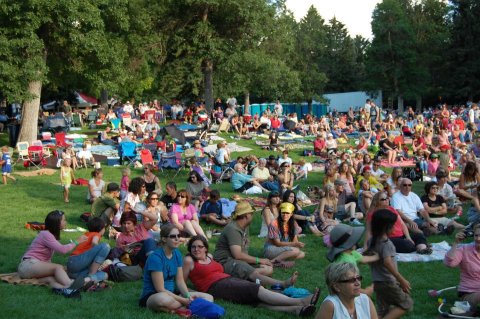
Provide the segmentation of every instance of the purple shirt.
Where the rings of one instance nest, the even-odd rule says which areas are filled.
[[[446,255],[444,260],[444,264],[449,267],[453,267],[460,266],[460,283],[458,287],[458,292],[465,292],[469,293],[474,292],[480,292],[480,255],[476,252],[474,243],[463,245],[457,248],[453,257],[449,257]]]
[[[62,245],[54,236],[53,234],[48,231],[41,231],[35,239],[34,239],[26,253],[24,254],[23,258],[27,257],[39,260],[45,262],[50,262],[54,252],[65,254],[73,249],[76,245],[72,243],[66,245]]]

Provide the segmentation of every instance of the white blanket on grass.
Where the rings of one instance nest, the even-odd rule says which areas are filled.
[[[450,246],[447,241],[443,241],[438,243],[432,243],[432,249],[433,251],[431,255],[423,255],[416,253],[398,253],[396,257],[398,262],[427,262],[443,260],[446,254],[450,250]]]

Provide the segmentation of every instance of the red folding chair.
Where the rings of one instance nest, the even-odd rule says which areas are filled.
[[[149,121],[153,118],[155,118],[155,115],[156,111],[154,110],[147,110],[146,112],[145,110],[144,117],[145,115],[145,120]]]
[[[32,165],[38,169],[42,168],[40,167],[45,167],[47,163],[43,153],[43,147],[41,146],[29,146],[28,149],[28,160],[24,162],[24,166],[27,167],[31,167]]]
[[[67,147],[71,145],[67,143],[66,142],[66,133],[64,132],[58,132],[60,133],[55,133],[55,142],[56,146],[65,147]]]
[[[154,165],[154,162],[153,157],[150,151],[151,150],[146,149],[142,149],[140,152],[140,156],[143,167],[144,166],[148,164],[150,164]]]

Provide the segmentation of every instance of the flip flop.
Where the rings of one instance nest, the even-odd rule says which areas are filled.
[[[305,317],[310,316],[314,314],[316,310],[316,307],[312,305],[310,305],[302,307],[298,315],[298,316],[303,317]]]
[[[315,306],[317,303],[319,299],[321,290],[320,289],[319,287],[316,287],[313,294],[311,299],[310,301],[310,305]]]

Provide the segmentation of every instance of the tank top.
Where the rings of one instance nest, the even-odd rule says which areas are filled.
[[[356,318],[358,319],[371,318],[370,314],[370,310],[369,297],[364,294],[359,294],[361,295],[355,298],[355,304]],[[324,302],[329,301],[333,303],[334,307],[334,311],[332,319],[341,319],[350,318],[350,314],[348,312],[346,308],[341,302],[337,295],[330,295],[325,298]]]
[[[207,292],[212,284],[222,279],[226,278],[231,276],[224,272],[223,266],[219,263],[208,257],[212,261],[208,264],[202,264],[197,261],[194,261],[194,268],[189,272],[189,278],[198,291]]]
[[[154,191],[156,186],[156,181],[157,177],[155,176],[152,181],[153,182],[147,182],[144,177],[145,182],[145,186],[147,193],[150,193]]]

